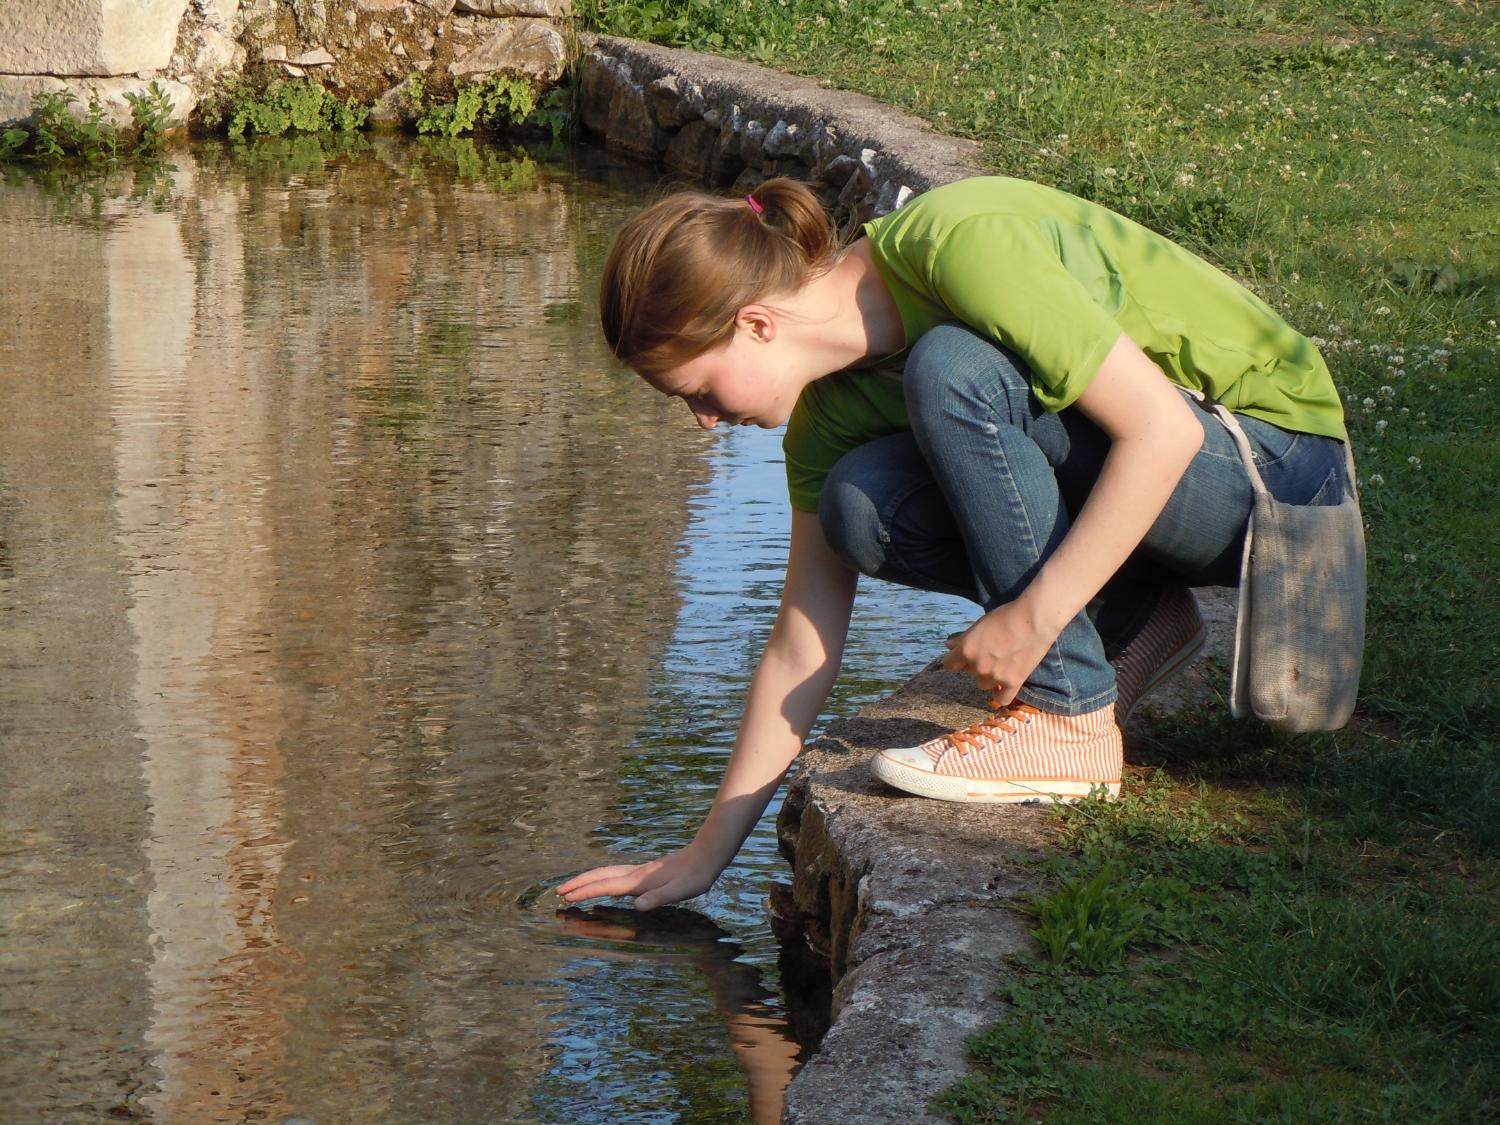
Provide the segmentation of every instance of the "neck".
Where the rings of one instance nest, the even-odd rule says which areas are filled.
[[[861,239],[848,249],[833,268],[810,283],[803,292],[809,303],[825,313],[826,319],[819,317],[821,342],[829,351],[831,370],[839,370],[901,351],[907,344],[898,308],[888,286],[873,263],[867,239]]]

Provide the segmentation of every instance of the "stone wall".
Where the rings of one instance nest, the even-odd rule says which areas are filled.
[[[581,60],[579,104],[583,127],[611,149],[659,164],[669,174],[688,181],[745,192],[769,176],[788,175],[814,183],[842,220],[860,221],[898,206],[913,194],[980,171],[978,147],[970,142],[934,134],[923,122],[862,95],[830,89],[759,66],[617,38],[602,37],[592,41]]]
[[[195,88],[169,73],[180,30],[189,19],[190,0],[48,0],[44,3],[7,3],[0,7],[0,127],[27,118],[35,95],[72,93],[83,111],[91,100],[97,100],[110,119],[120,124],[131,120],[126,94],[144,92],[155,79],[182,114],[190,113],[196,102]],[[235,7],[239,0],[191,0],[194,21],[223,20],[223,9]]]
[[[312,78],[340,95],[376,105],[375,123],[398,124],[411,116],[410,100],[400,97],[414,74],[423,74],[429,87],[439,92],[456,81],[474,82],[496,74],[520,75],[543,87],[558,81],[576,47],[568,17],[572,0],[48,0],[44,3],[0,3],[0,127],[26,120],[38,93],[72,93],[80,116],[95,99],[113,124],[126,125],[132,120],[125,95],[144,92],[154,81],[172,100],[177,124],[189,125],[199,104],[226,79],[243,74]]]

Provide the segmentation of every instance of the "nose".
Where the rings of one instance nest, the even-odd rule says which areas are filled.
[[[718,412],[703,406],[689,402],[688,406],[699,426],[706,430],[712,430],[718,423],[722,417]]]

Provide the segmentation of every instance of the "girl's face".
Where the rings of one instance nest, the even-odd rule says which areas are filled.
[[[778,343],[774,328],[766,332],[763,325],[741,323],[727,342],[652,380],[659,390],[684,400],[700,426],[712,430],[719,422],[773,428],[785,424],[807,379],[801,376],[797,359],[785,341]]]

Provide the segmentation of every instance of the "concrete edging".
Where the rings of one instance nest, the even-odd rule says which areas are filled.
[[[784,940],[803,940],[829,964],[835,984],[831,1025],[820,1049],[788,1087],[783,1116],[786,1125],[819,1125],[845,1121],[905,1123],[926,1120],[929,1099],[967,1072],[965,1039],[1004,1014],[995,993],[1003,978],[1002,956],[1029,948],[1029,920],[1018,907],[1034,888],[1023,859],[1037,855],[1055,838],[1055,821],[1047,809],[956,805],[898,795],[869,776],[867,762],[879,748],[917,743],[982,718],[986,702],[969,679],[932,667],[854,718],[831,727],[800,755],[778,823],[779,846],[793,868],[792,884],[772,894],[773,925]],[[857,222],[893,209],[915,193],[984,171],[975,143],[934,134],[924,122],[865,96],[834,90],[755,65],[605,36],[586,44],[580,71],[583,126],[608,146],[694,180],[745,191],[769,175],[791,175],[816,185],[842,222]],[[1199,592],[1220,658],[1232,633],[1233,591]],[[1177,708],[1216,691],[1199,666],[1153,700],[1158,707]]]

